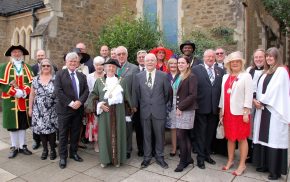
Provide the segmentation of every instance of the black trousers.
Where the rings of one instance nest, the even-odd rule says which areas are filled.
[[[139,110],[135,113],[134,114],[132,118],[133,122],[133,129],[135,130],[136,134],[136,139],[138,151],[143,152],[143,133],[141,121],[140,115],[140,111]]]
[[[40,135],[37,134],[33,132],[33,139],[36,143],[40,143],[41,141]]]
[[[197,149],[196,147],[197,155],[197,160],[199,161],[203,161],[207,158],[210,157],[211,148],[211,144],[215,136],[216,130],[218,123],[218,115],[212,114],[213,113],[207,114],[202,114],[196,113],[195,120],[195,125],[194,127],[196,139]]]
[[[191,156],[191,152],[192,148],[190,138],[191,129],[177,129],[176,134],[177,132],[177,139],[180,151],[180,160],[179,164],[181,167],[185,167],[192,159]]]
[[[80,128],[82,124],[82,113],[78,110],[77,109],[74,113],[58,114],[59,135],[59,152],[60,158],[64,159],[68,157],[67,147],[68,143],[68,136],[70,137],[70,155],[76,154],[77,153],[79,137],[80,135]],[[67,134],[70,130],[70,135]]]

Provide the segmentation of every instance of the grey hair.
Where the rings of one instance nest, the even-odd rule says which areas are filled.
[[[78,59],[76,60],[80,61],[78,54],[74,52],[70,52],[66,55],[65,59],[66,61],[74,59]]]
[[[127,55],[128,55],[128,51],[126,47],[122,46],[118,46],[115,51],[116,53],[117,55],[118,53],[121,49],[124,49]]]
[[[137,56],[140,54],[145,53],[146,54],[148,53],[144,50],[140,50],[137,52]]]
[[[205,49],[203,56],[204,56],[209,53],[211,53],[215,54],[215,51],[212,49],[207,49],[206,51]]]
[[[103,57],[99,56],[98,56],[94,58],[93,63],[95,65],[99,64],[103,64],[105,61],[105,59]]]
[[[154,61],[157,61],[157,59],[155,55],[156,54],[151,53],[148,53],[145,57],[144,59],[146,63],[146,60],[147,62],[149,58],[153,58]]]
[[[55,74],[54,68],[52,62],[49,60],[51,59],[45,58],[41,60],[40,64],[39,75],[43,74],[42,73],[42,66],[44,63],[48,63],[50,65],[51,71],[50,72],[52,76]]]

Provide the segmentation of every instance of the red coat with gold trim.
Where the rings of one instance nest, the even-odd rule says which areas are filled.
[[[33,72],[32,74],[31,67],[27,64],[23,63],[22,75],[17,75],[14,67],[12,63],[8,62],[0,65],[0,88],[2,92],[1,96],[2,100],[3,122],[3,127],[9,129],[17,129],[18,127],[18,117],[17,112],[20,111],[28,111],[28,96],[30,92],[30,87],[32,82],[33,76]],[[17,87],[22,90],[27,94],[27,98],[15,98],[16,91],[14,86],[10,84],[15,79],[15,83],[19,86]],[[28,118],[27,121],[29,121]]]

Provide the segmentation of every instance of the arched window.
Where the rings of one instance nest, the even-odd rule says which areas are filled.
[[[26,47],[26,34],[24,30],[22,30],[20,34],[20,39],[19,43],[24,47]]]
[[[10,42],[14,45],[18,45],[19,43],[20,36],[18,30],[15,30],[13,36],[13,40]]]
[[[179,35],[179,31],[181,23],[180,24],[181,19],[179,13],[179,9],[181,8],[180,3],[181,0],[140,0],[138,1],[143,1],[143,10],[140,11],[143,12],[143,16],[146,16],[149,20],[151,22],[158,22],[160,30],[163,32],[164,38],[168,43],[177,45],[176,44],[178,43]]]
[[[29,52],[31,56],[32,55],[31,52],[31,37],[30,37],[32,32],[32,28],[28,27],[26,39],[26,48]]]

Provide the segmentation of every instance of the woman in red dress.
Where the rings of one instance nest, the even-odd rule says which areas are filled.
[[[221,108],[220,113],[220,120],[223,121],[225,133],[225,137],[228,141],[228,160],[226,165],[221,169],[226,170],[231,168],[234,164],[235,141],[239,142],[240,157],[240,161],[238,167],[232,174],[238,176],[242,174],[246,168],[245,162],[247,157],[248,149],[247,139],[250,134],[250,110],[252,106],[252,98],[253,94],[252,81],[251,75],[244,70],[245,61],[242,57],[241,52],[234,52],[229,55],[225,61],[225,67],[227,68],[228,74],[223,76],[222,89],[219,107]]]

